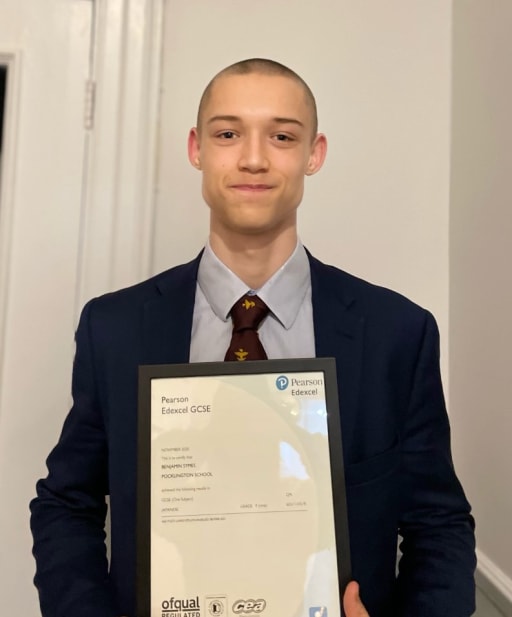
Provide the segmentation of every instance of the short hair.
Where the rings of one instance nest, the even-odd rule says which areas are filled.
[[[223,69],[213,77],[206,87],[201,97],[198,109],[197,120],[197,126],[200,131],[200,125],[204,110],[209,100],[213,87],[218,79],[224,76],[233,75],[245,75],[257,73],[257,74],[283,76],[293,80],[303,88],[307,105],[310,107],[313,121],[313,138],[318,130],[318,121],[317,108],[315,98],[308,84],[294,71],[288,67],[276,61],[263,58],[252,58],[239,61]]]

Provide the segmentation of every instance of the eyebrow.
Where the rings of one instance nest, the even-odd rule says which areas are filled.
[[[279,117],[273,119],[274,122],[280,124],[293,124],[297,125],[304,128],[304,124],[300,121],[298,119],[292,118]]]
[[[241,118],[237,116],[231,115],[218,115],[212,117],[208,119],[207,124],[210,124],[214,122],[219,121],[236,122],[241,121]]]
[[[243,118],[233,115],[217,115],[208,119],[207,124],[211,124],[218,121],[233,122],[241,122]],[[276,117],[272,119],[272,123],[281,124],[294,124],[301,127],[305,127],[303,123],[297,119],[293,118],[280,117]]]

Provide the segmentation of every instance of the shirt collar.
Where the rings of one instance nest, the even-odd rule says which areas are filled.
[[[305,249],[299,240],[293,253],[288,259],[259,290],[252,290],[224,264],[220,260],[215,254],[208,242],[205,248],[199,266],[197,282],[208,303],[218,318],[224,321],[228,321],[230,312],[233,305],[240,297],[247,293],[256,293],[267,305],[272,313],[287,330],[293,325],[302,304],[311,285],[309,262]]]

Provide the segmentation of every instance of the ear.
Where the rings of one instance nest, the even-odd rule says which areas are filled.
[[[197,169],[201,169],[200,160],[200,144],[198,132],[196,127],[194,127],[189,131],[188,142],[188,154],[189,160],[193,167]]]
[[[309,176],[314,174],[321,169],[325,160],[327,152],[327,140],[324,134],[319,133],[315,138],[311,147],[311,152],[308,161],[305,174]]]

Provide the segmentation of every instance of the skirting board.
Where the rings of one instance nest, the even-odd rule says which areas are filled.
[[[506,617],[512,617],[512,580],[501,570],[483,553],[477,549],[477,559],[478,563],[475,577],[477,585],[482,592],[503,612]]]

